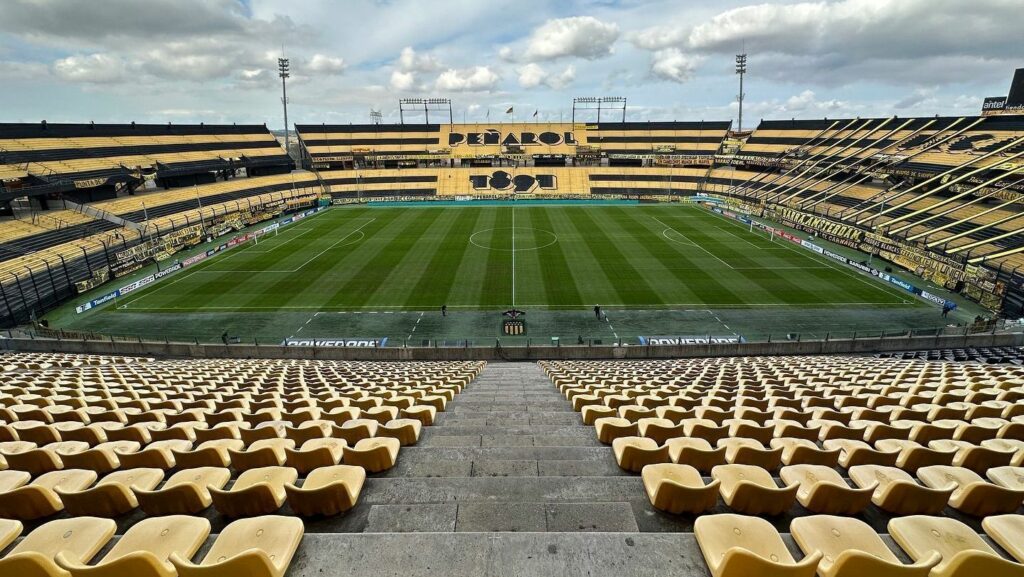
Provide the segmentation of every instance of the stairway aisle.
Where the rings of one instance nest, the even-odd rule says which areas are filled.
[[[500,575],[658,575],[703,576],[708,574],[691,531],[650,508],[639,477],[620,471],[609,447],[603,445],[536,364],[493,363],[440,414],[433,426],[425,428],[418,445],[402,448],[396,468],[367,480],[358,506],[342,518],[308,521],[306,539],[289,576],[421,575],[483,576]]]

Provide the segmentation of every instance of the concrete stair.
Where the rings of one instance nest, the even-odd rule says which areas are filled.
[[[593,576],[654,575],[706,576],[706,568],[690,527],[660,521],[668,518],[650,508],[639,478],[618,468],[610,448],[597,442],[593,428],[585,425],[536,364],[492,364],[425,430],[416,446],[402,448],[396,468],[368,478],[356,509],[339,518],[306,521],[307,534],[289,573],[293,577],[374,575],[379,576],[494,576],[589,575]]]

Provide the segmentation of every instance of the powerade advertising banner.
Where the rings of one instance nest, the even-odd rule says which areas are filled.
[[[326,209],[328,207],[317,207],[253,232],[232,239],[227,243],[193,256],[160,271],[137,280],[113,291],[76,307],[76,314],[80,314],[145,286],[162,278],[194,265],[220,252],[241,244],[256,237],[264,235],[279,228],[284,225],[295,222],[310,215]]]
[[[376,339],[357,338],[347,339],[342,338],[336,339],[327,338],[323,339],[312,338],[308,339],[285,339],[281,344],[284,346],[297,346],[327,348],[374,348],[387,346],[388,337]]]
[[[927,292],[898,277],[850,259],[782,230],[774,228],[763,223],[753,221],[753,225],[773,235],[790,241],[804,248],[876,277],[936,304],[953,310],[957,307],[956,303],[939,296]],[[730,212],[712,208],[711,210],[747,224],[751,224],[751,219],[744,219]]]
[[[704,335],[700,336],[642,336],[638,337],[640,345],[667,346],[697,345],[716,344],[736,344],[745,342],[745,339],[741,336],[736,335],[732,336],[715,336]]]

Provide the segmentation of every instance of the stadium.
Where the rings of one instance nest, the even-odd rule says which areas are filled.
[[[746,101],[744,79],[763,51],[763,91],[791,84],[832,86],[772,60],[793,49],[791,64],[810,59],[807,47],[762,44],[787,25],[772,9],[797,17],[812,4],[742,5],[689,28],[686,44],[661,27],[629,29],[635,13],[613,1],[569,15],[545,6],[532,33],[502,31],[501,49],[456,34],[445,41],[462,56],[480,49],[497,63],[456,69],[441,40],[432,52],[406,47],[393,61],[365,55],[357,64],[324,53],[266,51],[270,31],[314,36],[316,15],[255,0],[185,0],[176,10],[160,1],[138,11],[195,42],[155,33],[142,52],[92,20],[118,2],[85,7],[51,0],[15,4],[0,31],[0,73],[11,85],[0,104],[0,576],[327,577],[379,575],[678,575],[692,577],[1024,574],[1024,68],[979,72],[979,86],[1009,86],[1005,96],[969,99],[923,83],[911,101],[860,104],[839,100],[804,109],[806,91],[780,105]],[[720,93],[723,61],[740,88],[734,102],[670,120],[677,112],[634,84],[674,82]],[[725,59],[701,39],[735,18],[753,26]],[[870,73],[868,53],[844,92],[882,91],[912,80]],[[258,47],[231,84],[204,90],[246,44]],[[639,52],[652,58],[647,79],[612,70]],[[355,2],[351,10],[369,20],[411,5]],[[860,0],[815,3],[823,27]],[[163,107],[170,77],[195,94],[174,96],[197,111]],[[356,28],[341,45],[352,51],[383,40]],[[391,83],[341,88],[350,78],[389,73]],[[43,94],[75,82],[88,86],[61,103]],[[630,96],[573,95],[572,82]],[[244,106],[247,97],[273,102],[274,116]],[[515,93],[491,68],[519,74]],[[119,108],[150,111],[135,122]],[[34,60],[62,50],[50,67]],[[544,71],[570,61],[561,77]],[[829,49],[849,41],[836,31]]]

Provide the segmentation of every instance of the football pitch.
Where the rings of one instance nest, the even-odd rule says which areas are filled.
[[[77,328],[148,334],[159,327],[172,335],[196,334],[205,338],[225,331],[271,339],[293,336],[335,338],[390,336],[393,340],[429,335],[436,339],[498,337],[501,310],[521,309],[544,336],[603,338],[690,331],[738,334],[725,317],[762,318],[768,325],[812,311],[814,329],[853,311],[867,322],[932,313],[931,308],[908,293],[754,228],[691,205],[668,205],[441,206],[405,207],[367,206],[333,208],[125,296],[92,317],[76,322]],[[610,313],[605,325],[588,325],[598,304]],[[676,326],[689,313],[698,325]],[[442,320],[437,310],[446,304],[450,315]],[[781,332],[789,327],[766,326]]]

